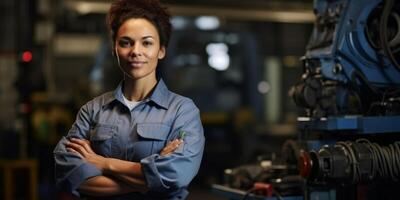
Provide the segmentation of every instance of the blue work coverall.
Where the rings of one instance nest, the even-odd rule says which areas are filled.
[[[56,184],[62,190],[67,191],[79,197],[78,186],[88,178],[102,175],[102,172],[93,165],[85,161],[75,154],[66,150],[66,144],[70,138],[79,138],[89,140],[94,151],[100,155],[135,162],[140,162],[149,190],[146,194],[136,193],[100,198],[95,199],[136,199],[185,199],[188,193],[187,187],[198,172],[203,154],[205,140],[199,110],[195,105],[192,100],[169,91],[161,78],[150,96],[130,111],[124,103],[122,93],[122,81],[114,92],[109,92],[95,98],[84,105],[80,110],[74,123],[67,136],[60,140],[54,151],[56,170]],[[159,155],[160,151],[165,147],[168,142],[180,137],[184,131],[184,142],[171,154],[164,156]]]

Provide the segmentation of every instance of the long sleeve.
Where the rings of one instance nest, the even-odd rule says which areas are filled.
[[[205,140],[202,126],[200,118],[200,114],[198,109],[191,100],[188,100],[183,103],[179,109],[174,123],[172,127],[172,136],[177,138],[181,132],[185,132],[184,143],[172,154],[165,156],[161,156],[158,154],[154,154],[141,160],[142,170],[146,179],[150,191],[164,192],[167,191],[173,191],[178,189],[187,187],[188,185],[198,172],[203,154]]]
[[[55,168],[55,172],[56,184],[59,189],[69,192],[77,196],[79,196],[77,189],[85,180],[91,177],[101,175],[101,171],[100,171],[93,165],[88,163],[83,160],[77,155],[66,150],[66,144],[69,138],[73,138],[88,139],[89,132],[91,119],[90,104],[88,103],[81,108],[77,116],[77,118],[72,127],[68,133],[67,136],[62,138],[57,145],[54,150]]]

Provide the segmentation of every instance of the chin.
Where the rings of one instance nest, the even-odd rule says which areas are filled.
[[[148,77],[150,78],[151,77],[153,73],[150,71],[139,69],[135,69],[137,70],[124,70],[124,74],[128,77],[132,79],[132,80],[136,80]],[[155,75],[155,70],[154,72],[154,77]]]
[[[125,75],[134,80],[136,80],[146,77],[146,74],[142,73],[125,73]]]

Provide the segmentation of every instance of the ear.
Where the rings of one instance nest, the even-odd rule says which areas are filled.
[[[166,54],[166,50],[165,46],[161,46],[158,53],[158,59],[160,59],[164,58]]]

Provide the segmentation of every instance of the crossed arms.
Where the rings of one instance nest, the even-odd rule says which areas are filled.
[[[81,193],[93,196],[109,196],[123,194],[133,192],[139,192],[144,193],[148,191],[147,184],[142,171],[140,163],[111,158],[106,158],[95,153],[92,149],[88,140],[72,138],[67,142],[66,147],[67,151],[75,153],[85,161],[93,165],[102,172],[102,175],[89,178],[80,185],[78,189]],[[159,154],[162,156],[166,156],[176,150],[183,141],[180,139],[175,139],[166,145]]]

